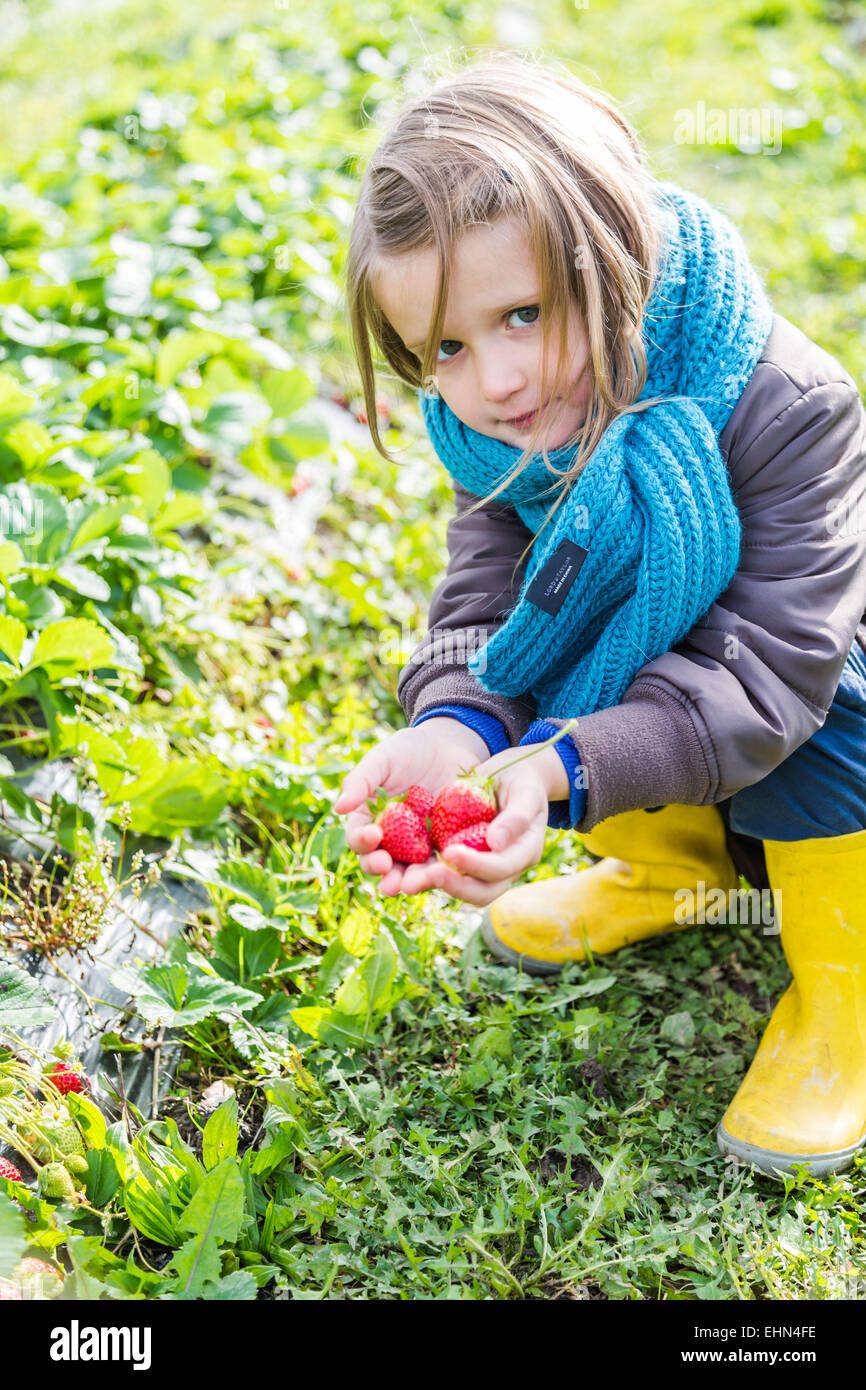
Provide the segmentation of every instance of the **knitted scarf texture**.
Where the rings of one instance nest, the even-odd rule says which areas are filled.
[[[646,308],[641,335],[647,355],[647,380],[638,400],[663,395],[665,400],[636,414],[619,416],[606,429],[589,460],[534,545],[517,601],[498,630],[470,659],[467,665],[489,691],[509,696],[532,695],[539,719],[569,719],[617,704],[641,667],[679,642],[730,583],[739,562],[741,524],[718,440],[759,358],[772,326],[773,311],[735,226],[701,196],[657,180],[657,204],[664,232],[661,266]],[[440,397],[420,391],[419,399],[430,441],[451,477],[476,496],[487,496],[512,469],[523,451],[464,425]],[[495,501],[510,505],[533,534],[538,532],[555,498],[556,479],[539,452]],[[575,455],[574,447],[547,453],[559,473]]]

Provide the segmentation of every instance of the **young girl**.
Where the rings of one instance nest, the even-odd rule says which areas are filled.
[[[704,199],[650,175],[637,135],[605,96],[559,70],[507,56],[470,66],[404,106],[365,170],[348,253],[348,297],[371,434],[380,453],[370,336],[395,373],[416,388],[429,437],[455,484],[457,514],[448,527],[450,566],[432,601],[428,634],[401,674],[397,691],[410,725],[378,744],[345,779],[335,810],[348,814],[347,841],[386,895],[439,889],[483,909],[483,937],[498,959],[540,974],[684,925],[683,893],[713,904],[705,920],[720,921],[719,903],[737,904],[740,872],[757,888],[771,886],[792,983],[773,1013],[755,1059],[718,1127],[721,1151],[775,1173],[803,1163],[815,1174],[842,1169],[866,1140],[866,662],[866,536],[861,526],[866,418],[855,384],[839,363],[772,310],[735,227]],[[378,785],[397,795],[417,781],[436,791],[469,766],[494,779],[501,811],[489,827],[490,854],[460,846],[421,865],[394,865],[364,803]],[[572,875],[510,887],[542,854],[546,825],[574,827],[598,862]],[[514,746],[544,743],[577,718],[567,734],[515,763]]]

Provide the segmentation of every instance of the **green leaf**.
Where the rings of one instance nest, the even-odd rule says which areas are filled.
[[[358,959],[363,956],[376,932],[376,925],[370,912],[364,906],[356,905],[344,918],[339,929],[339,939],[346,951]]]
[[[302,1006],[293,1010],[291,1016],[297,1026],[320,1041],[331,1044],[342,1050],[361,1046],[370,1042],[374,1035],[361,1028],[356,1017],[347,1014],[338,1009],[318,1006]]]
[[[223,346],[223,339],[218,335],[204,331],[181,331],[174,332],[163,342],[157,354],[155,372],[156,379],[159,385],[166,386],[173,385],[179,373],[195,361],[220,352]]]
[[[165,1195],[143,1174],[137,1174],[124,1186],[122,1200],[130,1221],[138,1232],[161,1244],[173,1247],[178,1243],[177,1216]]]
[[[208,509],[203,499],[187,492],[177,494],[165,502],[151,523],[152,530],[157,537],[162,531],[175,530],[181,526],[190,524],[199,520],[207,515]]]
[[[231,905],[228,910],[228,917],[241,927],[250,932],[257,932],[268,927],[272,921],[257,908],[249,904],[236,903]]]
[[[217,871],[219,881],[239,896],[256,906],[266,918],[272,914],[281,898],[285,896],[282,886],[276,876],[263,867],[248,860],[234,859],[219,866]]]
[[[290,416],[315,396],[315,385],[307,374],[300,368],[293,368],[286,371],[270,371],[263,377],[262,389],[275,417],[281,419]]]
[[[191,1236],[176,1253],[167,1269],[175,1271],[176,1278],[168,1284],[167,1290],[182,1298],[201,1298],[205,1283],[219,1280],[221,1270],[220,1257],[216,1238],[212,1233],[204,1236]]]
[[[171,474],[168,466],[162,456],[154,449],[147,449],[125,464],[123,470],[123,482],[127,492],[141,499],[146,516],[150,518],[155,516],[164,503],[171,488]]]
[[[5,372],[0,372],[0,419],[8,419],[28,413],[35,406],[37,399],[35,395],[21,386],[13,376]]]
[[[104,1208],[113,1196],[120,1184],[120,1176],[114,1157],[108,1149],[94,1150],[87,1151],[86,1158],[88,1170],[85,1180],[86,1197],[92,1205],[98,1208]]]
[[[320,1027],[332,1010],[325,1006],[316,1005],[298,1007],[292,1011],[291,1017],[295,1024],[305,1032],[314,1038],[318,1038]]]
[[[96,506],[86,514],[72,537],[70,544],[70,551],[80,550],[94,541],[114,530],[123,516],[129,513],[129,504],[118,500]]]
[[[21,550],[15,542],[8,540],[0,543],[0,576],[7,576],[16,572],[22,567],[23,555]]]
[[[97,623],[88,619],[75,619],[51,623],[40,632],[35,648],[25,669],[29,671],[41,667],[45,668],[50,676],[61,676],[79,670],[88,670],[111,664],[114,656],[114,647],[105,630]]]
[[[99,1038],[99,1045],[104,1051],[114,1053],[139,1053],[143,1051],[142,1043],[138,1042],[130,1042],[123,1039],[120,1034],[114,1031],[108,1031]]]
[[[15,618],[7,616],[0,616],[0,650],[17,665],[19,660],[21,650],[27,631],[25,624]]]
[[[375,1033],[367,1028],[361,1029],[356,1018],[343,1014],[339,1009],[330,1009],[319,1026],[319,1040],[327,1044],[332,1044],[341,1050],[368,1045],[375,1040]]]
[[[95,599],[99,601],[107,601],[111,596],[111,588],[105,580],[85,565],[67,562],[55,568],[55,575],[58,580],[81,596]],[[110,655],[114,649],[109,649]]]
[[[126,1182],[134,1171],[133,1154],[123,1120],[114,1123],[107,1128],[105,1139],[105,1148],[111,1153],[120,1176],[122,1182]]]
[[[70,1113],[81,1129],[89,1148],[99,1150],[104,1147],[106,1135],[106,1122],[101,1112],[92,1100],[86,1094],[71,1092],[67,1098],[67,1103]]]
[[[24,1218],[22,1214],[4,1193],[0,1193],[0,1277],[8,1277],[26,1252],[27,1247]]]
[[[393,947],[385,934],[381,931],[376,940],[374,951],[364,960],[360,968],[360,973],[367,987],[368,1003],[368,1011],[374,1011],[386,997],[397,968],[397,957]]]
[[[228,1275],[215,1282],[208,1283],[206,1287],[206,1296],[209,1301],[254,1301],[257,1297],[257,1283],[252,1273],[248,1270],[235,1270]]]
[[[684,1011],[667,1015],[663,1020],[660,1031],[662,1038],[679,1046],[684,1047],[689,1046],[695,1039],[695,1028],[692,1016]]]
[[[244,1186],[236,1158],[228,1157],[208,1174],[190,1201],[179,1223],[181,1229],[229,1241],[235,1240],[240,1230],[244,1212]]]
[[[227,801],[227,786],[222,778],[205,766],[178,760],[167,767],[159,779],[137,795],[129,789],[122,787],[115,792],[115,799],[130,800],[132,815],[130,826],[135,832],[144,834],[169,835],[182,828],[207,825],[219,815]]]
[[[223,924],[212,941],[216,959],[227,967],[227,977],[240,982],[244,979],[253,980],[266,974],[282,954],[282,939],[278,931],[266,926],[251,931],[233,920]],[[232,911],[244,905],[235,904]],[[252,913],[258,909],[248,908]]]
[[[39,803],[25,793],[15,782],[8,780],[0,780],[0,798],[8,802],[13,811],[29,820],[35,825],[42,827],[45,819]],[[2,770],[6,771],[5,765]]]
[[[231,1096],[218,1107],[205,1124],[202,1141],[202,1159],[205,1169],[212,1170],[225,1158],[237,1156],[238,1142],[238,1103],[236,1097]]]
[[[112,985],[129,993],[135,998],[137,1010],[148,1022],[164,1024],[169,1027],[187,1026],[229,1008],[249,1011],[261,1002],[261,995],[215,976],[211,977],[201,974],[192,977],[184,965],[169,962],[156,964],[142,968],[120,967],[110,977]]]
[[[56,1017],[55,1005],[43,987],[24,970],[8,961],[0,960],[0,1025],[10,1025],[16,1028],[36,1026],[54,1022]]]

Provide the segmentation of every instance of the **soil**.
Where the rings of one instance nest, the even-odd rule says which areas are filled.
[[[216,1108],[216,1104],[210,1106],[202,1096],[197,1102],[183,1097],[170,1097],[160,1105],[160,1118],[169,1118],[175,1121],[182,1138],[190,1147],[199,1159],[202,1151],[202,1130],[207,1120]],[[238,1152],[241,1156],[258,1137],[264,1110],[254,1104],[246,1111],[250,1096],[249,1091],[244,1095],[244,1088],[239,1088],[237,1095],[240,1114],[239,1120]],[[196,1118],[191,1119],[190,1110]]]
[[[597,1098],[605,1102],[610,1102],[611,1098],[606,1083],[606,1073],[602,1064],[596,1058],[587,1058],[581,1062],[579,1070],[582,1079]]]
[[[580,1191],[600,1188],[603,1182],[602,1176],[590,1161],[583,1156],[571,1155],[569,1176],[572,1182]],[[537,1173],[546,1184],[554,1174],[564,1172],[566,1165],[566,1156],[560,1149],[550,1149],[543,1155],[537,1166]]]
[[[752,1008],[760,1014],[767,1014],[774,1009],[778,1000],[777,996],[767,994],[762,992],[756,983],[745,976],[735,955],[720,965],[718,978],[733,991],[747,998]]]

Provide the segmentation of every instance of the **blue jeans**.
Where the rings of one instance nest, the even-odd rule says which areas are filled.
[[[789,841],[843,835],[866,829],[866,656],[855,637],[826,720],[817,732],[760,781],[738,792],[724,804],[730,831],[764,840]]]

